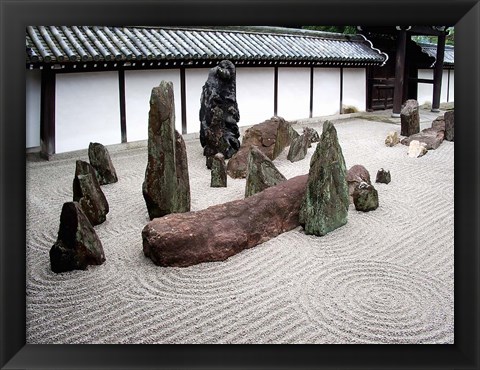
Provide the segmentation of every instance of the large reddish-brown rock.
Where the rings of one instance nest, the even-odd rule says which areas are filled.
[[[308,175],[295,177],[247,198],[213,206],[201,211],[193,212],[172,214],[150,221],[144,228],[142,232],[144,254],[151,259],[156,265],[184,267],[204,262],[221,261],[245,249],[250,248],[267,241],[282,233],[299,226],[299,211],[305,192]]]
[[[351,167],[347,172],[346,180],[347,179],[349,195],[349,199],[350,203],[353,203],[353,194],[355,189],[360,183],[365,182],[368,184],[371,184],[370,175],[367,169],[362,165],[357,164]]]
[[[246,130],[243,137],[241,146],[237,153],[230,159],[227,165],[227,174],[233,178],[245,178],[246,176],[249,153],[252,146],[257,146],[262,153],[266,155],[269,159],[274,160],[286,146],[290,145],[292,138],[300,135],[282,117],[274,116],[270,119],[255,125]],[[278,144],[276,139],[279,139]]]

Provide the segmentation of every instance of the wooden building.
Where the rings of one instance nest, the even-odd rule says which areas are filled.
[[[454,71],[454,47],[445,45],[445,38],[449,27],[418,26],[376,27],[358,26],[359,32],[372,42],[373,46],[380,49],[388,55],[388,61],[380,68],[374,66],[368,70],[367,93],[367,110],[386,109],[392,109],[392,115],[399,117],[402,103],[409,99],[416,99],[421,104],[429,101],[432,106],[432,111],[437,111],[441,102],[453,101]],[[420,35],[437,36],[438,44],[427,44],[417,43],[412,40],[412,36]]]
[[[368,110],[370,102],[368,84],[372,68],[380,70],[389,60],[389,56],[361,35],[348,35],[273,27],[97,27],[91,26],[75,27],[36,26],[26,28],[27,148],[39,148],[43,157],[49,158],[58,153],[87,148],[92,140],[106,145],[147,139],[149,100],[151,89],[165,79],[174,83],[176,122],[177,130],[183,134],[198,133],[201,90],[210,69],[223,59],[230,59],[237,66],[237,97],[240,113],[239,126],[250,126],[278,114],[288,120],[342,113],[343,106],[353,106],[360,111]]]

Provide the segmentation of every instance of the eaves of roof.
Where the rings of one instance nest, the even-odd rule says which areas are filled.
[[[171,61],[189,64],[200,61],[216,61],[228,59],[235,63],[245,63],[260,64],[268,62],[278,65],[302,64],[315,65],[379,65],[385,61],[385,55],[376,49],[372,48],[369,42],[361,37],[307,30],[298,30],[276,27],[141,27],[71,26],[29,26],[26,30],[26,64],[38,66],[60,64],[109,62],[156,62],[165,64]]]
[[[436,44],[426,43],[417,42],[417,44],[421,47],[422,51],[428,55],[436,60],[437,49],[437,45]],[[454,64],[454,47],[451,45],[445,45],[444,60],[444,65],[449,66],[453,66]],[[434,62],[432,66],[436,63]]]

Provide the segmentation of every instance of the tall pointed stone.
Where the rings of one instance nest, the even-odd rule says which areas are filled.
[[[57,240],[50,250],[50,254],[51,271],[58,273],[75,270],[85,270],[88,265],[101,265],[105,260],[104,250],[101,243],[93,227],[77,202],[67,202],[63,204],[60,220],[60,225]]]
[[[148,134],[148,160],[142,189],[150,219],[163,216],[171,213],[186,212],[190,210],[190,190],[187,157],[185,145],[183,138],[175,129],[175,114],[173,88],[172,82],[162,81],[159,86],[152,89],[150,103]]]
[[[89,143],[88,154],[90,163],[94,168],[96,172],[98,181],[102,185],[114,183],[118,181],[117,174],[112,162],[108,151],[106,147],[99,143]]]
[[[256,146],[252,146],[250,152],[248,160],[247,171],[245,194],[245,197],[248,197],[264,190],[269,187],[274,186],[286,180],[286,179],[275,166],[271,160]]]
[[[77,159],[75,175],[73,182],[73,201],[78,202],[80,206],[92,225],[98,225],[104,222],[109,211],[109,206],[106,198],[99,184],[95,170],[90,164],[84,161],[78,160]]]
[[[324,235],[333,230],[346,224],[349,204],[349,200],[348,187],[346,177],[347,172],[345,163],[341,148],[339,144],[336,130],[333,124],[329,121],[325,121],[320,141],[316,148],[311,160],[306,192],[300,211],[300,222],[304,227],[306,233],[320,236]]]

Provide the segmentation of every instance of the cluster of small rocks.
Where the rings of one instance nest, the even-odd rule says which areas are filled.
[[[401,135],[405,136],[402,140],[396,131],[389,132],[385,140],[385,145],[391,147],[399,143],[408,146],[407,156],[414,158],[422,157],[430,150],[434,150],[438,148],[444,140],[450,141],[454,141],[454,110],[445,112],[445,114],[436,118],[432,123],[431,127],[425,129],[420,132],[420,122],[418,102],[414,98],[406,101],[401,111]]]
[[[85,270],[88,265],[101,265],[105,260],[105,256],[101,242],[93,227],[105,222],[109,207],[107,200],[100,186],[110,184],[118,181],[116,172],[107,149],[101,143],[89,143],[88,154],[90,163],[77,159],[73,187],[73,201],[64,203],[62,209],[60,217],[60,225],[56,242],[50,250],[50,264],[52,272],[59,273],[75,270]]]

